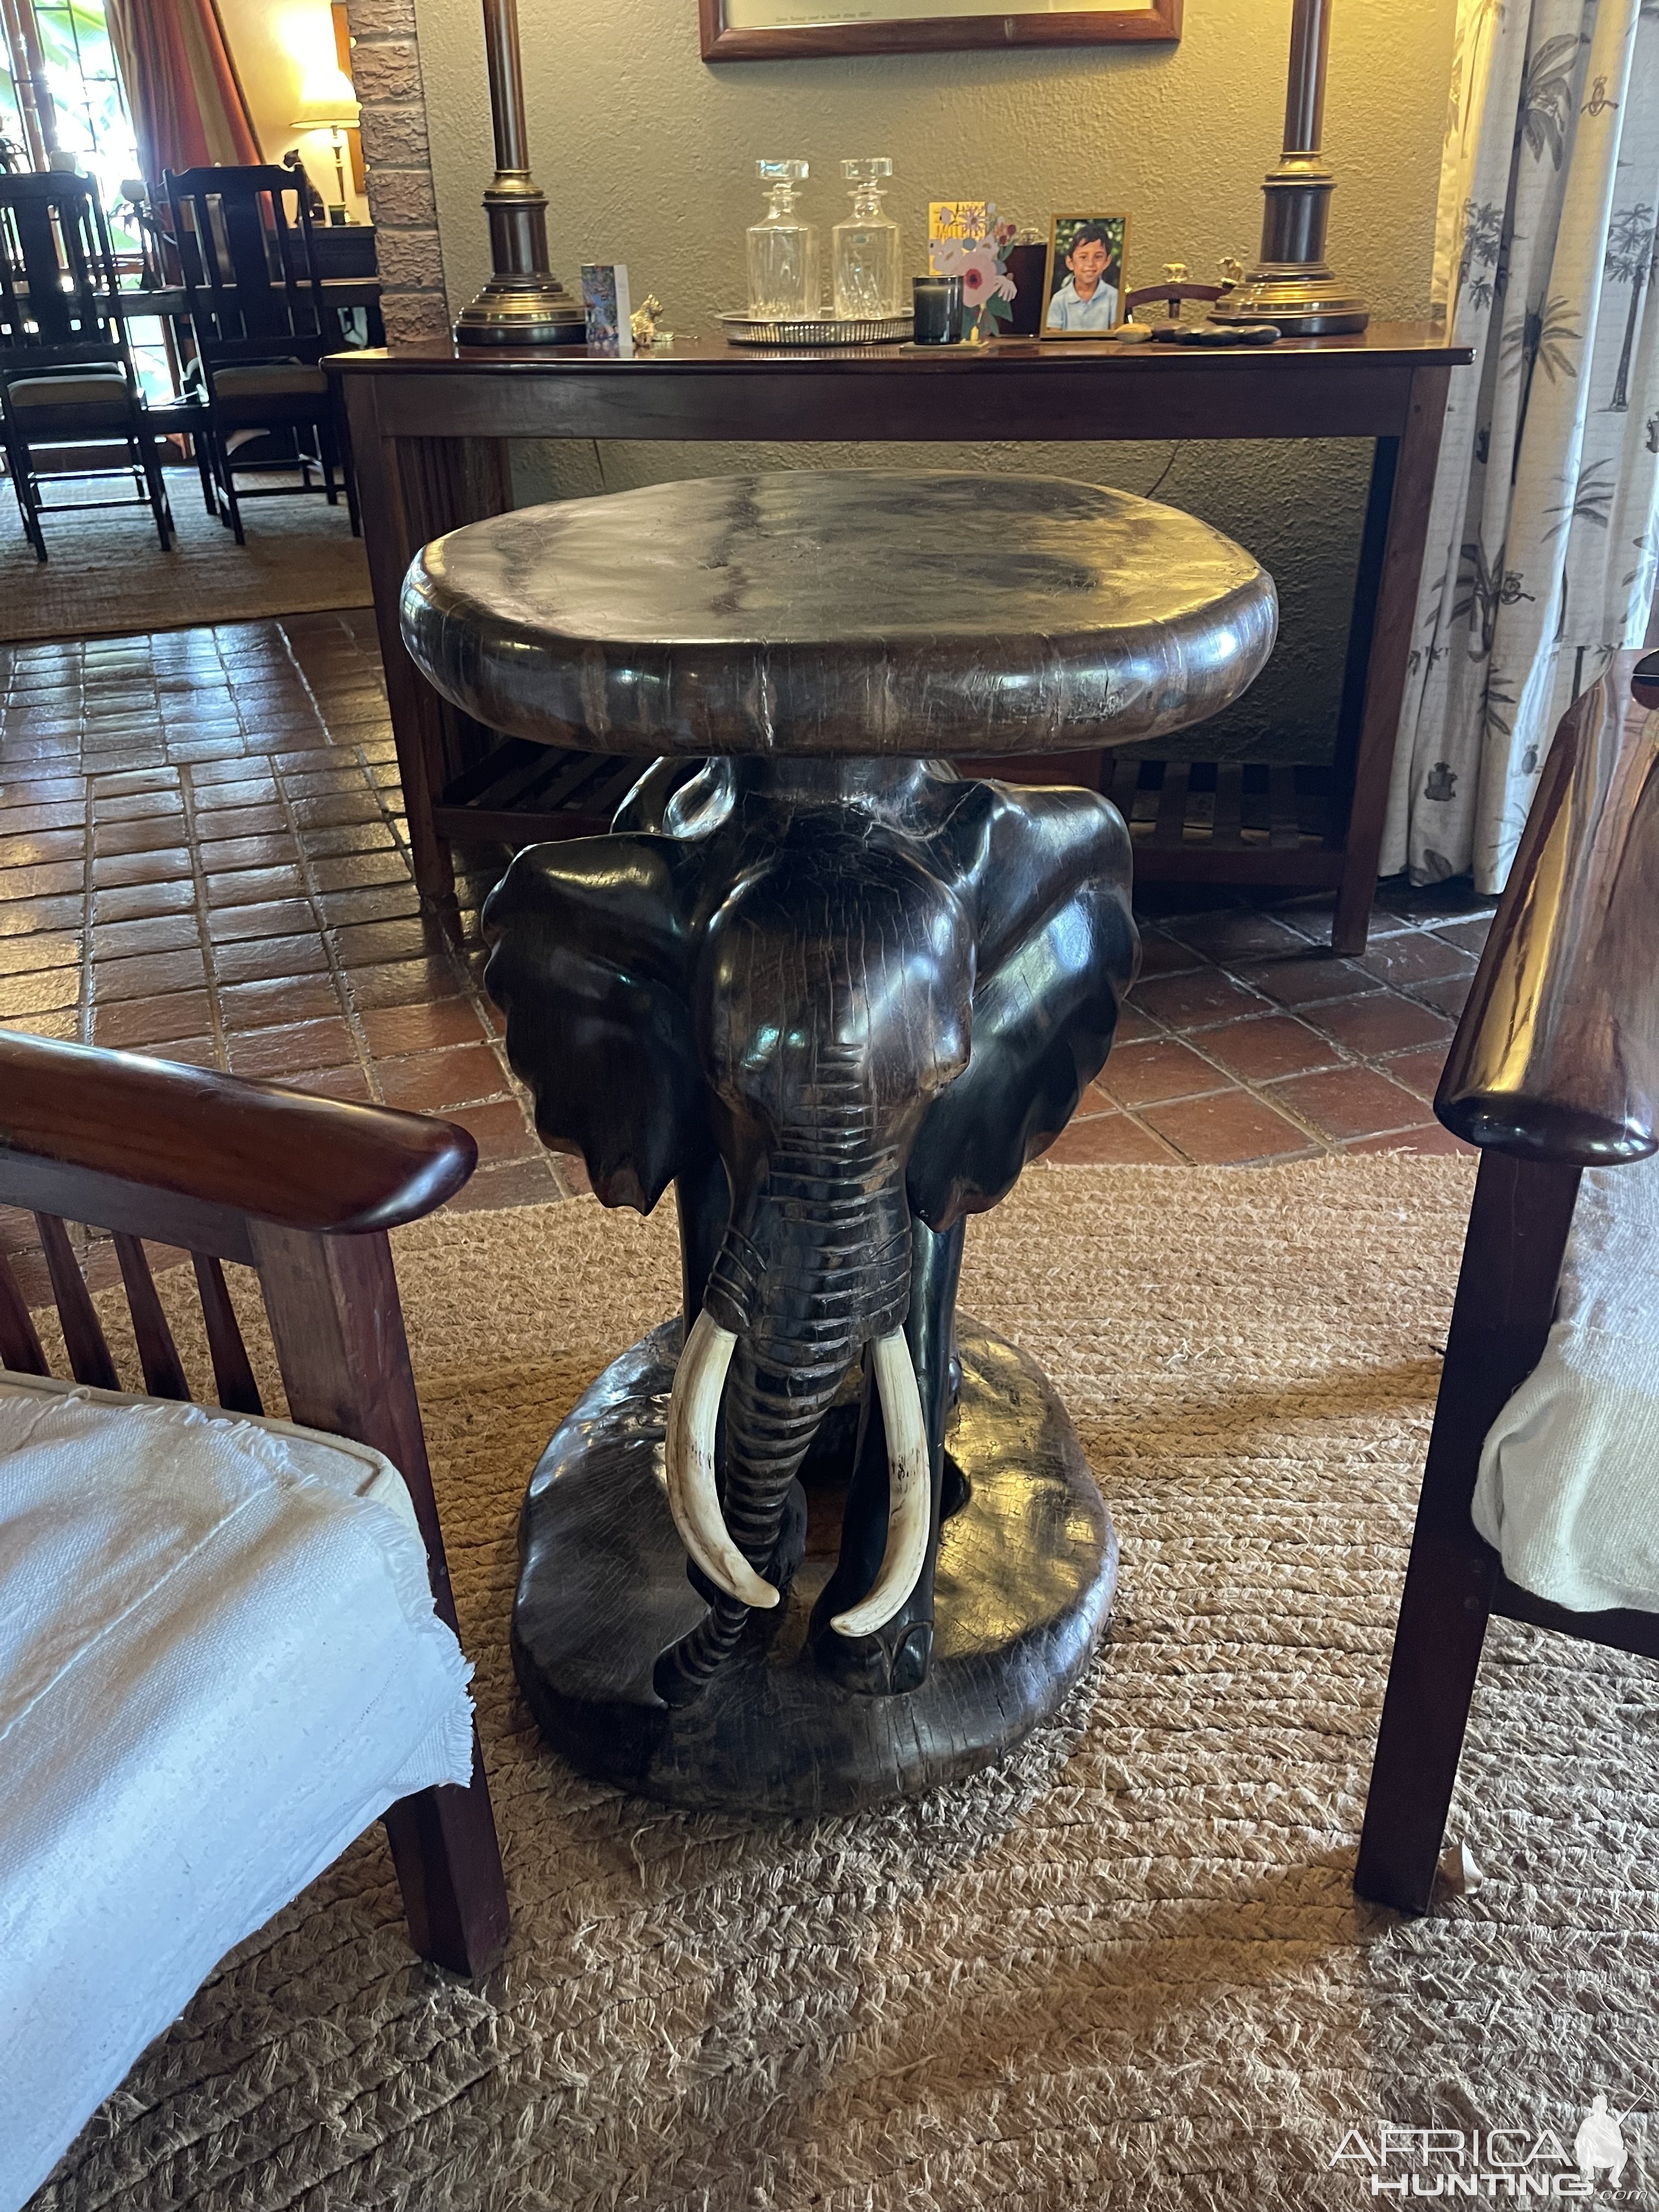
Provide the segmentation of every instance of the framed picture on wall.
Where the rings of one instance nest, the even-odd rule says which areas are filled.
[[[1040,334],[1045,339],[1099,337],[1122,321],[1128,217],[1124,215],[1070,214],[1054,216],[1048,266],[1048,290]]]
[[[702,58],[707,62],[1006,46],[1177,40],[1181,35],[1182,0],[1106,0],[1106,4],[1010,12],[1007,0],[699,0]]]

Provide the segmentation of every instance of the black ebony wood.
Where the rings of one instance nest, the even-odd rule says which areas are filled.
[[[1364,332],[1218,352],[1097,343],[999,343],[985,349],[845,349],[783,354],[679,336],[673,352],[621,362],[562,348],[524,356],[463,354],[441,343],[338,356],[368,520],[368,546],[418,884],[434,906],[454,911],[449,839],[485,834],[517,842],[592,832],[582,809],[529,809],[483,831],[468,823],[469,799],[444,796],[501,740],[436,696],[398,651],[398,608],[407,563],[427,541],[510,504],[507,441],[514,438],[850,441],[1369,438],[1380,447],[1358,586],[1330,813],[1294,853],[1265,839],[1209,838],[1201,810],[1192,812],[1190,834],[1146,855],[1148,878],[1339,887],[1335,950],[1363,951],[1407,665],[1449,374],[1471,357],[1436,325],[1373,324]],[[1079,759],[1067,780],[1089,781],[1088,764]]]
[[[1230,705],[1261,671],[1276,635],[1277,600],[1272,580],[1245,550],[1194,517],[1152,501],[1059,477],[865,470],[784,471],[693,479],[520,510],[440,538],[412,562],[403,595],[403,637],[417,665],[445,698],[491,726],[534,742],[579,728],[614,754],[774,753],[956,758],[1122,746],[1176,732]]]
[[[958,779],[923,763],[744,760],[659,764],[641,779],[612,836],[530,848],[518,857],[486,907],[485,926],[499,938],[485,981],[507,1012],[508,1056],[535,1094],[538,1128],[551,1145],[580,1152],[599,1197],[648,1212],[678,1179],[686,1244],[687,1316],[704,1311],[737,1339],[726,1396],[722,1500],[726,1526],[751,1566],[781,1586],[795,1572],[802,1533],[792,1487],[829,1409],[878,1340],[902,1328],[924,1406],[933,1487],[927,1558],[908,1599],[879,1631],[850,1639],[818,1619],[813,1641],[848,1693],[915,1691],[929,1669],[951,1323],[963,1218],[994,1205],[1064,1126],[1104,1060],[1137,954],[1124,825],[1109,802],[1087,791],[1019,789]],[[863,1443],[850,1437],[838,1478],[849,1489],[834,1603],[852,1604],[873,1585],[889,1527],[884,1431],[867,1388]],[[708,1607],[658,1669],[663,1698],[693,1703],[749,1629],[748,1607],[702,1585]]]
[[[498,517],[428,545],[409,570],[402,631],[414,660],[452,704],[532,744],[562,744],[580,718],[617,751],[655,753],[605,835],[521,850],[487,904],[488,987],[507,1014],[507,1046],[548,1143],[580,1153],[600,1200],[651,1211],[672,1180],[680,1196],[685,1304],[659,1477],[642,1438],[663,1429],[661,1345],[636,1348],[557,1437],[528,1504],[516,1632],[521,1677],[550,1735],[593,1771],[689,1803],[803,1810],[879,1801],[991,1758],[1064,1696],[1105,1615],[1110,1547],[1069,1522],[1087,1569],[1074,1588],[1061,1565],[1069,1504],[1088,1486],[1057,1407],[1034,1370],[978,1377],[959,1450],[945,1449],[957,1383],[951,1328],[965,1216],[994,1206],[1065,1126],[1105,1057],[1138,955],[1124,820],[1098,793],[960,778],[942,756],[1060,755],[1182,728],[1240,694],[1272,647],[1273,586],[1243,549],[1175,511],[1060,478],[807,471],[686,482]],[[947,1574],[945,1529],[981,1534]],[[497,797],[533,777],[533,759],[514,757]],[[557,788],[581,788],[580,755]]]
[[[1116,1577],[1117,1540],[1068,1420],[1039,1370],[1012,1344],[965,1319],[960,1324],[962,1389],[947,1434],[954,1504],[938,1547],[936,1632],[927,1681],[902,1696],[854,1696],[815,1662],[811,1626],[831,1571],[844,1473],[828,1448],[805,1470],[811,1518],[786,1607],[762,1617],[693,1705],[671,1709],[653,1690],[659,1651],[690,1634],[703,1611],[662,1492],[662,1437],[682,1327],[668,1322],[606,1370],[553,1437],[530,1486],[521,1526],[521,1575],[514,1617],[514,1668],[543,1733],[581,1768],[641,1794],[690,1806],[799,1815],[851,1811],[955,1780],[995,1759],[1050,1711],[1086,1666],[1107,1625]]]

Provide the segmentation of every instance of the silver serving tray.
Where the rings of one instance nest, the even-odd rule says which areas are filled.
[[[913,314],[907,311],[886,317],[842,317],[831,315],[776,320],[744,314],[725,314],[720,319],[728,342],[742,345],[811,346],[892,343],[909,338],[913,325]]]

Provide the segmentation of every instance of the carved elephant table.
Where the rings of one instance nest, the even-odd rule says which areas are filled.
[[[798,1813],[846,1809],[924,1789],[985,1764],[1054,1708],[1087,1662],[1109,1618],[1117,1552],[1108,1515],[1055,1394],[1022,1351],[954,1311],[965,1218],[994,1205],[1064,1127],[1104,1059],[1137,958],[1126,826],[1096,793],[1002,785],[957,774],[974,757],[1118,744],[1161,735],[1214,713],[1244,689],[1271,651],[1277,613],[1272,581],[1242,549],[1188,515],[1066,479],[845,471],[726,477],[519,511],[440,538],[410,568],[402,617],[412,657],[446,697],[502,732],[652,757],[608,835],[523,850],[487,904],[488,988],[507,1014],[507,1047],[550,1145],[581,1155],[600,1200],[649,1212],[674,1184],[683,1258],[684,1310],[613,1363],[555,1435],[529,1486],[513,1635],[518,1676],[544,1734],[586,1771],[680,1804]]]

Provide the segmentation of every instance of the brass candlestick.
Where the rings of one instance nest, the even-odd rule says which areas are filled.
[[[1212,309],[1212,321],[1273,323],[1286,336],[1316,336],[1364,330],[1370,318],[1366,303],[1334,277],[1323,257],[1334,177],[1322,161],[1321,147],[1329,23],[1329,0],[1294,0],[1284,142],[1280,163],[1264,180],[1265,205],[1260,259],[1242,283]]]
[[[483,200],[489,226],[493,275],[453,326],[458,344],[520,346],[580,343],[585,336],[584,312],[549,268],[545,222],[546,198],[530,175],[516,0],[483,0],[496,170]]]

